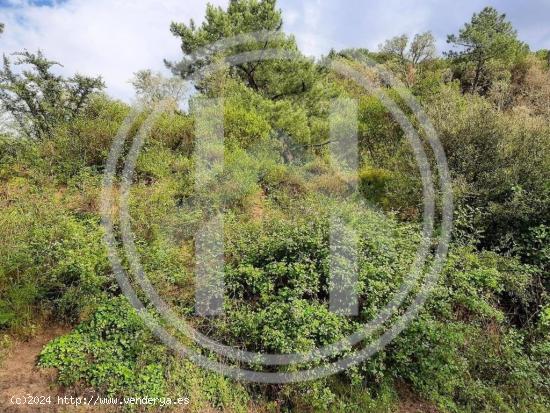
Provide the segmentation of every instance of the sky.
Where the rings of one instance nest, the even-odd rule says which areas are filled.
[[[4,34],[0,38],[0,53],[7,54],[24,49],[31,51],[41,49],[48,58],[61,62],[64,66],[58,69],[64,74],[71,75],[77,72],[88,75],[102,75],[112,96],[128,101],[133,98],[133,89],[129,81],[135,72],[142,69],[151,69],[167,73],[162,59],[177,60],[181,55],[179,41],[168,31],[171,21],[188,22],[191,18],[201,23],[207,1],[199,0],[0,0],[0,21],[6,25]],[[519,38],[528,43],[533,50],[550,47],[550,0],[302,0],[279,0],[278,5],[283,10],[284,30],[295,35],[301,49],[308,55],[319,56],[333,48],[364,47],[374,51],[385,39],[404,33],[411,35],[430,29],[436,38],[439,51],[447,50],[446,35],[457,31],[474,13],[489,5],[506,14],[518,32]],[[228,0],[208,0],[212,4],[225,6]]]

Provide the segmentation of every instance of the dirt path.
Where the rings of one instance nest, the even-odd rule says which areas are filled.
[[[61,411],[56,406],[22,405],[17,405],[12,402],[16,397],[35,396],[51,396],[52,400],[57,400],[58,388],[54,385],[55,372],[39,369],[35,366],[37,357],[45,344],[54,338],[67,332],[68,328],[56,327],[45,331],[28,341],[23,342],[19,341],[15,342],[5,359],[0,368],[0,411],[8,413],[15,412],[56,412]]]

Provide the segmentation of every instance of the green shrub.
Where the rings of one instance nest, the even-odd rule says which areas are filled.
[[[142,321],[124,297],[107,300],[98,307],[90,319],[81,324],[72,332],[49,343],[40,354],[39,366],[57,368],[59,373],[58,381],[65,385],[73,385],[82,382],[87,382],[102,394],[146,397],[166,397],[166,382],[164,374],[163,357],[166,351],[164,347],[152,344],[149,331],[145,329]]]
[[[189,154],[192,148],[194,135],[194,123],[192,117],[181,113],[162,113],[154,124],[148,141],[160,144],[168,149]]]
[[[114,283],[109,277],[110,270],[98,219],[87,216],[70,216],[66,210],[69,189],[62,193],[56,192],[49,186],[43,186],[39,191],[30,179],[20,177],[2,184],[2,190],[8,194],[9,201],[2,204],[3,212],[0,217],[0,243],[3,253],[0,258],[0,303],[2,327],[20,330],[32,326],[33,313],[43,310],[65,320],[77,320],[85,309],[94,305]]]
[[[113,140],[122,122],[129,112],[128,106],[119,101],[115,101],[103,96],[98,96],[93,99],[83,115],[79,116],[71,123],[62,125],[54,131],[52,143],[44,143],[43,147],[44,155],[57,161],[56,167],[60,175],[72,176],[82,168],[88,166],[100,168],[104,165]]]
[[[380,168],[376,168],[365,166],[359,172],[359,188],[365,196],[368,199],[386,206],[387,204],[387,200],[386,193],[388,184],[392,177],[390,171]]]

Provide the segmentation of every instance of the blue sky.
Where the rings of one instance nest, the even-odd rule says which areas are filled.
[[[9,53],[26,48],[30,50],[42,49],[48,57],[62,62],[64,67],[59,70],[68,74],[76,71],[91,75],[102,74],[112,95],[125,100],[130,100],[134,92],[128,81],[135,71],[145,68],[164,70],[162,58],[177,59],[180,54],[178,41],[168,32],[170,21],[187,21],[191,18],[201,21],[207,1],[198,0],[0,0],[0,20],[6,24],[6,30],[0,39],[0,53]],[[430,29],[436,37],[440,51],[448,49],[445,40],[447,34],[456,32],[473,14],[489,4],[507,15],[518,31],[519,37],[534,49],[550,48],[550,0],[375,0],[279,0],[285,22],[285,30],[295,34],[301,48],[307,55],[321,55],[331,48],[364,47],[374,50],[387,38],[404,33],[411,35]],[[209,0],[213,4],[225,5],[228,0]]]

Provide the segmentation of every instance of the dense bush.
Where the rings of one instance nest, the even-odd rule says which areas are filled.
[[[68,385],[91,386],[102,395],[112,396],[173,398],[188,397],[192,402],[191,411],[200,411],[208,406],[220,408],[228,407],[231,411],[244,412],[248,397],[242,387],[216,375],[202,372],[188,361],[175,359],[164,346],[152,339],[152,334],[124,297],[119,297],[104,301],[87,321],[81,324],[69,334],[56,339],[49,343],[40,354],[39,365],[43,367],[55,367],[59,373],[58,379],[61,384]]]
[[[3,193],[0,241],[3,253],[0,262],[0,290],[2,294],[0,301],[0,322],[3,327],[22,329],[31,325],[36,306],[41,307],[47,312],[52,312],[61,319],[78,320],[82,311],[99,300],[114,284],[108,276],[110,269],[108,264],[97,217],[75,216],[80,208],[87,208],[79,193],[74,194],[74,188],[57,189],[47,184],[38,188],[31,177],[13,177],[1,184]],[[67,211],[67,202],[74,208],[70,215]]]
[[[116,132],[130,110],[127,105],[93,93],[68,122],[56,120],[37,141],[21,140],[11,131],[0,136],[0,354],[12,334],[30,336],[40,322],[68,322],[76,326],[72,332],[49,343],[40,354],[40,366],[57,368],[59,383],[76,391],[87,389],[106,395],[191,397],[190,411],[269,412],[391,412],[403,398],[420,397],[430,408],[448,412],[546,412],[550,407],[550,308],[549,301],[550,179],[547,53],[528,53],[502,15],[486,9],[452,39],[469,39],[481,29],[483,49],[492,54],[495,46],[483,28],[493,18],[506,29],[507,56],[492,56],[476,77],[473,55],[464,52],[442,60],[431,53],[420,63],[401,37],[390,40],[379,54],[362,49],[331,52],[330,56],[355,67],[396,102],[413,123],[417,123],[398,94],[382,76],[350,59],[363,56],[391,64],[421,102],[437,131],[448,158],[456,209],[454,236],[442,274],[418,316],[391,344],[363,363],[329,378],[289,385],[242,384],[200,368],[162,346],[118,290],[102,239],[98,202],[104,165]],[[223,65],[200,82],[187,111],[173,107],[157,118],[138,158],[128,201],[134,240],[143,267],[156,290],[178,315],[185,317],[193,327],[228,346],[266,353],[304,352],[340,340],[374,317],[407,278],[421,239],[422,187],[412,149],[396,121],[376,96],[368,96],[361,87],[304,58],[297,63],[248,65],[233,69]],[[224,209],[225,291],[223,317],[198,317],[195,312],[195,233],[217,208]],[[194,52],[208,41],[263,25],[280,30],[280,15],[273,1],[232,1],[228,11],[211,6],[204,26],[172,25],[172,31],[181,38],[184,52]],[[354,230],[357,243],[359,316],[349,317],[329,311],[331,231],[336,228],[350,236]],[[334,97],[358,100],[359,174],[338,170],[330,158],[329,108]],[[223,97],[225,144],[207,144],[195,111],[206,97]],[[195,183],[205,177],[192,150],[200,146],[212,160],[224,157],[224,167],[216,164],[202,188]],[[295,51],[295,40],[282,34],[271,42]],[[243,364],[238,365],[259,371],[288,371],[292,369]],[[336,355],[297,366],[303,368],[334,360]],[[138,117],[130,132],[131,137],[141,125],[148,111]],[[160,319],[142,292],[138,293],[153,317]],[[405,305],[420,288],[415,283]],[[218,356],[203,349],[202,354],[217,360]],[[194,73],[205,61],[185,70]],[[245,50],[258,50],[254,41]],[[388,323],[404,312],[400,308]],[[341,242],[339,252],[350,247]],[[341,355],[360,348],[344,349]]]

